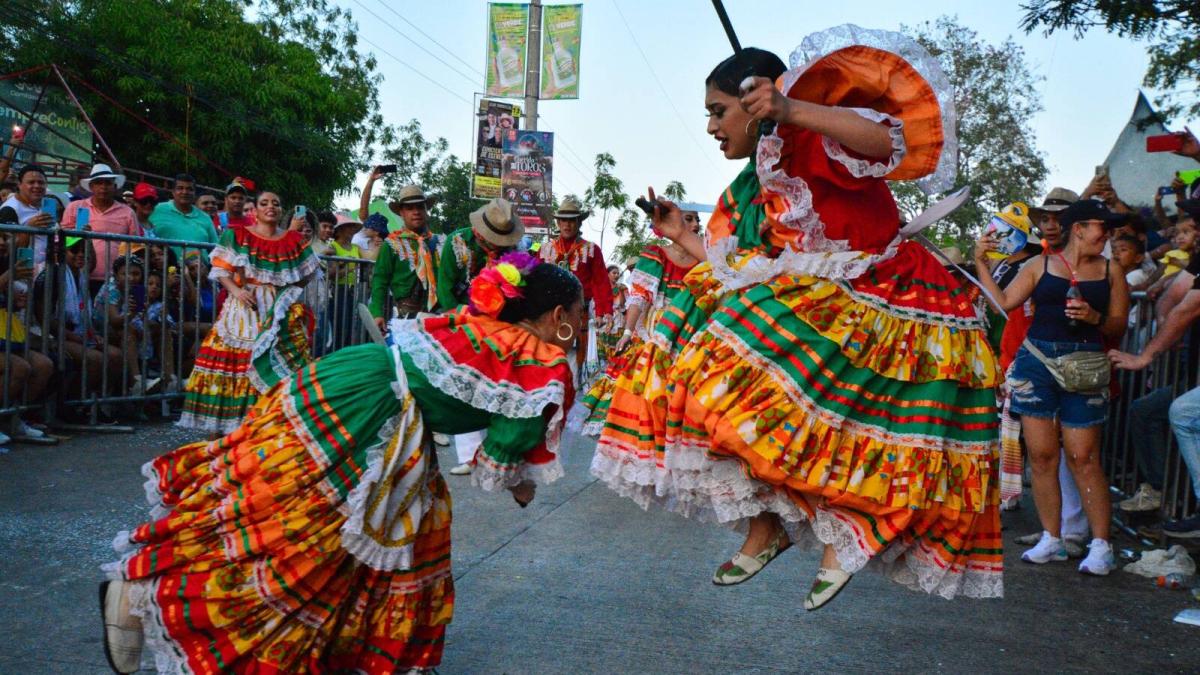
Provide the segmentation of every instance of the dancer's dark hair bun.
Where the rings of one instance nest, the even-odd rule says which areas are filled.
[[[757,48],[747,47],[729,57],[717,65],[705,80],[706,86],[712,86],[724,93],[733,96],[739,96],[739,86],[747,76],[766,77],[774,81],[787,70],[783,61],[773,53]]]

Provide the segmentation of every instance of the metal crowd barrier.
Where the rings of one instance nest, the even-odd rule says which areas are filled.
[[[166,418],[180,401],[198,349],[217,317],[223,288],[207,278],[207,257],[212,244],[84,231],[0,225],[0,260],[7,260],[9,273],[0,279],[0,335],[4,368],[0,380],[0,421],[35,410],[54,427],[129,431],[133,428],[98,425],[99,418],[122,406],[120,417],[143,419],[148,410]],[[321,256],[323,275],[305,287],[303,300],[315,318],[310,342],[313,358],[368,339],[355,311],[358,303],[368,303],[372,260]],[[34,397],[27,372],[36,360],[41,368],[50,363],[54,373],[47,390]],[[82,259],[66,257],[66,239],[83,238]],[[92,269],[108,260],[103,282],[88,280]],[[112,271],[112,263],[122,259],[125,270],[117,281]],[[31,265],[30,249],[44,249],[45,257]],[[96,298],[114,291],[120,300],[112,305]],[[29,237],[27,246],[18,246],[17,237]],[[89,281],[71,283],[70,273]],[[21,323],[25,328],[25,340],[19,340]]]
[[[1138,532],[1138,525],[1144,523],[1147,516],[1123,512],[1116,506],[1118,501],[1132,495],[1140,484],[1150,480],[1144,469],[1148,463],[1161,469],[1163,502],[1157,516],[1164,520],[1188,517],[1197,512],[1197,504],[1188,469],[1180,455],[1174,434],[1166,420],[1166,406],[1181,394],[1197,386],[1200,374],[1190,362],[1188,345],[1193,337],[1190,330],[1175,348],[1161,353],[1147,369],[1137,372],[1114,370],[1120,393],[1113,399],[1101,451],[1102,463],[1114,497],[1113,522],[1129,534],[1150,543],[1163,543],[1163,536],[1150,537]],[[1134,318],[1122,341],[1121,351],[1138,354],[1154,334],[1157,323],[1154,304],[1143,292],[1133,293],[1131,314]],[[1141,467],[1132,438],[1139,435],[1143,442],[1156,443],[1165,448],[1160,467],[1149,457],[1141,457]],[[1155,396],[1163,424],[1162,428],[1154,428],[1157,416],[1147,416],[1144,406],[1135,410],[1134,401],[1155,391]]]

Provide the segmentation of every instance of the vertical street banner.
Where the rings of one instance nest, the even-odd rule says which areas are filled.
[[[514,204],[514,210],[530,235],[547,235],[553,196],[552,186],[553,132],[521,130],[516,133],[514,138],[505,140],[503,145],[502,174],[501,180],[503,197]]]
[[[543,8],[543,39],[541,54],[540,98],[548,100],[559,99],[577,99],[579,95],[579,63],[580,53],[582,5],[549,5]]]
[[[493,199],[501,196],[502,153],[505,142],[515,140],[521,109],[515,105],[487,99],[480,99],[477,115],[476,156],[472,184],[472,197],[479,199]]]
[[[0,135],[7,141],[14,125],[27,126],[26,114],[36,109],[34,126],[27,128],[23,143],[15,158],[17,165],[39,160],[52,164],[65,160],[81,164],[90,164],[92,159],[93,134],[82,116],[69,99],[64,90],[56,86],[46,86],[39,105],[38,100],[44,85],[8,80],[0,81],[0,126]]]
[[[486,73],[486,95],[510,98],[524,97],[525,85],[529,20],[529,5],[520,3],[488,3],[488,35]]]

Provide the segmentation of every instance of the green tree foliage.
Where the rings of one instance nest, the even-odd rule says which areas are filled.
[[[335,192],[352,183],[372,146],[392,140],[378,110],[378,75],[374,58],[358,51],[355,27],[347,11],[326,0],[74,0],[6,2],[0,29],[0,70],[10,72],[52,62],[76,74],[118,102],[198,150],[213,163],[235,174],[252,178],[263,188],[276,190],[290,203],[329,204]],[[189,170],[204,184],[223,186],[231,177],[172,144],[85,87],[71,84],[123,166],[163,174]]]
[[[1192,0],[1034,0],[1022,5],[1025,14],[1021,25],[1028,33],[1040,28],[1048,35],[1059,30],[1071,30],[1078,39],[1091,27],[1100,27],[1120,35],[1148,41],[1150,62],[1143,84],[1163,92],[1155,101],[1165,117],[1200,118],[1200,3]]]
[[[601,153],[596,156],[594,164],[596,176],[592,186],[587,189],[584,197],[585,203],[599,215],[601,220],[599,244],[602,248],[612,210],[620,212],[626,209],[630,201],[628,197],[623,191],[623,182],[612,173],[616,166],[616,162],[610,153]]]
[[[617,262],[622,263],[630,258],[636,257],[648,246],[656,244],[661,245],[667,244],[667,240],[654,236],[649,220],[641,211],[630,209],[625,209],[614,225],[614,229],[622,236],[622,240],[615,250]],[[687,199],[686,191],[682,183],[678,181],[670,181],[662,192],[662,196],[677,203]]]
[[[403,185],[417,184],[436,201],[430,208],[430,227],[437,232],[449,232],[469,225],[468,215],[482,203],[470,197],[471,163],[460,160],[448,151],[449,145],[445,138],[428,139],[423,135],[420,122],[414,119],[398,128],[389,130],[389,143],[381,152],[382,164],[397,164],[397,171],[384,177],[382,191],[376,195],[394,199]]]
[[[1033,116],[1043,109],[1035,94],[1038,78],[1031,73],[1022,50],[1010,38],[999,44],[989,44],[953,17],[941,17],[934,21],[903,29],[938,59],[955,90],[954,99],[957,113],[958,171],[955,188],[970,184],[972,192],[971,201],[925,235],[943,245],[957,245],[967,250],[993,212],[1014,201],[1030,203],[1039,196],[1048,171],[1031,125]],[[929,205],[930,201],[912,182],[898,182],[891,185],[905,217],[911,218]]]

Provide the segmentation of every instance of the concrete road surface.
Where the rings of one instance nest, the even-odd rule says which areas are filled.
[[[1180,609],[1200,606],[1187,592],[1156,589],[1152,581],[1119,571],[1107,578],[1082,577],[1071,562],[1037,567],[1021,563],[1011,537],[1037,529],[1030,506],[1006,518],[1006,598],[992,601],[947,601],[908,591],[869,573],[860,574],[832,604],[815,613],[804,612],[801,603],[819,561],[816,553],[788,551],[756,578],[741,586],[720,589],[710,583],[711,572],[740,545],[738,534],[657,511],[645,512],[596,483],[587,473],[593,444],[575,436],[564,444],[568,476],[539,494],[533,505],[522,511],[505,495],[480,493],[464,478],[448,476],[454,497],[454,558],[457,604],[440,673],[570,673],[997,672],[1200,672],[1200,628],[1171,622]],[[100,565],[113,557],[110,546],[114,533],[140,523],[147,513],[138,469],[145,460],[195,437],[165,424],[144,426],[135,435],[77,437],[56,447],[15,446],[0,462],[0,674],[105,673],[95,595]],[[442,451],[443,468],[453,465],[452,453]]]

